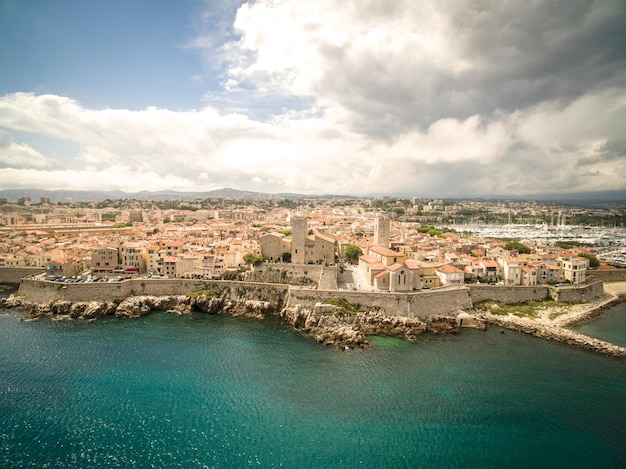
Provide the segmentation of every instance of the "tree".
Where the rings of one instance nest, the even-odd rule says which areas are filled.
[[[599,267],[600,263],[600,262],[596,256],[588,253],[586,253],[582,252],[578,254],[578,258],[579,257],[585,258],[589,260],[589,267],[591,268],[595,268]]]
[[[254,266],[257,266],[264,262],[265,259],[262,256],[258,256],[254,254],[250,253],[243,255],[243,259],[246,264],[250,264]]]
[[[359,247],[355,245],[351,244],[346,247],[345,252],[345,257],[350,263],[355,264],[357,263],[359,258],[363,253],[360,247]]]
[[[531,252],[531,248],[517,241],[508,241],[504,246],[504,249],[508,251],[516,251],[520,253],[521,254],[530,254]]]
[[[282,256],[282,261],[287,263],[291,262],[291,253],[287,252],[283,252],[281,258]]]

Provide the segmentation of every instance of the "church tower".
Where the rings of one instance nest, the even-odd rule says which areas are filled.
[[[390,239],[390,219],[380,213],[376,215],[374,230],[374,245],[381,246],[389,249]]]
[[[292,217],[292,250],[291,263],[296,264],[306,264],[305,255],[305,248],[307,236],[307,217]]]

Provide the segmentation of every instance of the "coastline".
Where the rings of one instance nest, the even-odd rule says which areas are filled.
[[[590,320],[612,306],[626,301],[626,282],[605,283],[605,297],[586,303],[539,308],[537,318],[520,317],[513,314],[501,315],[490,312],[474,311],[474,316],[488,323],[507,329],[525,333],[544,339],[564,343],[613,357],[626,359],[626,347],[620,346],[573,331],[568,327]]]
[[[607,308],[626,300],[626,281],[605,283],[604,295],[584,303],[561,303],[548,307],[537,307],[532,317],[509,314],[497,314],[497,306],[492,306],[494,312],[465,308],[443,314],[434,313],[428,318],[419,318],[387,313],[383,307],[366,307],[365,311],[349,311],[342,307],[319,303],[312,306],[286,305],[282,295],[264,297],[264,301],[254,300],[228,289],[218,292],[207,290],[198,295],[132,295],[123,300],[101,301],[83,301],[53,300],[46,303],[32,302],[19,295],[0,300],[0,308],[20,308],[26,312],[26,320],[32,320],[42,316],[50,317],[54,320],[68,320],[72,319],[93,320],[105,316],[114,316],[122,318],[138,318],[158,309],[180,315],[196,311],[211,314],[222,314],[260,319],[270,316],[279,317],[294,328],[324,345],[344,349],[370,347],[367,336],[385,335],[398,337],[411,341],[418,335],[428,332],[437,334],[458,333],[464,327],[483,329],[488,324],[533,335],[545,339],[569,344],[610,356],[626,358],[626,348],[572,331],[568,327],[588,320],[598,315]]]

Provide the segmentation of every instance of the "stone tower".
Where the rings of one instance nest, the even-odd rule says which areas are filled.
[[[307,236],[307,217],[292,217],[292,251],[291,262],[295,264],[306,264],[305,255],[305,248]]]
[[[376,216],[374,230],[374,245],[382,246],[389,249],[390,237],[390,219],[382,214],[377,214]]]

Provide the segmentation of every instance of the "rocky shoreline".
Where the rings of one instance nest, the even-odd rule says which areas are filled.
[[[533,335],[545,339],[564,343],[614,357],[626,358],[626,348],[574,332],[566,327],[594,318],[605,309],[625,300],[617,294],[610,294],[591,303],[544,308],[536,318],[519,317],[512,314],[502,315],[489,311],[459,311],[453,315],[434,315],[426,320],[386,314],[380,309],[352,312],[341,307],[328,304],[316,304],[312,309],[300,306],[283,307],[280,301],[262,301],[210,294],[193,295],[161,296],[131,296],[122,301],[105,301],[73,302],[57,300],[44,304],[32,303],[17,295],[0,300],[0,309],[19,308],[26,312],[25,320],[31,320],[41,317],[49,317],[55,320],[94,320],[107,316],[123,318],[139,318],[153,311],[165,311],[173,314],[182,315],[198,312],[215,315],[221,314],[259,319],[277,317],[321,344],[344,349],[370,347],[367,336],[380,335],[397,337],[412,341],[423,333],[457,334],[462,326],[483,329],[488,324]]]
[[[44,304],[33,304],[19,296],[15,295],[5,299],[0,299],[0,309],[19,308],[26,312],[25,320],[32,320],[42,317],[49,317],[54,320],[94,320],[108,316],[114,316],[120,318],[139,318],[157,310],[182,315],[198,312],[215,315],[220,314],[260,319],[272,316],[280,318],[295,329],[309,335],[318,343],[344,349],[370,347],[367,335],[382,335],[399,337],[413,342],[417,336],[428,332],[437,334],[458,333],[461,326],[456,316],[435,315],[426,321],[414,318],[387,315],[381,310],[352,313],[332,305],[319,304],[312,308],[304,308],[299,306],[280,308],[270,302],[201,295],[195,296],[133,296],[121,301],[100,301],[82,302],[54,301]],[[484,328],[484,324],[465,322],[464,327],[472,327]]]

